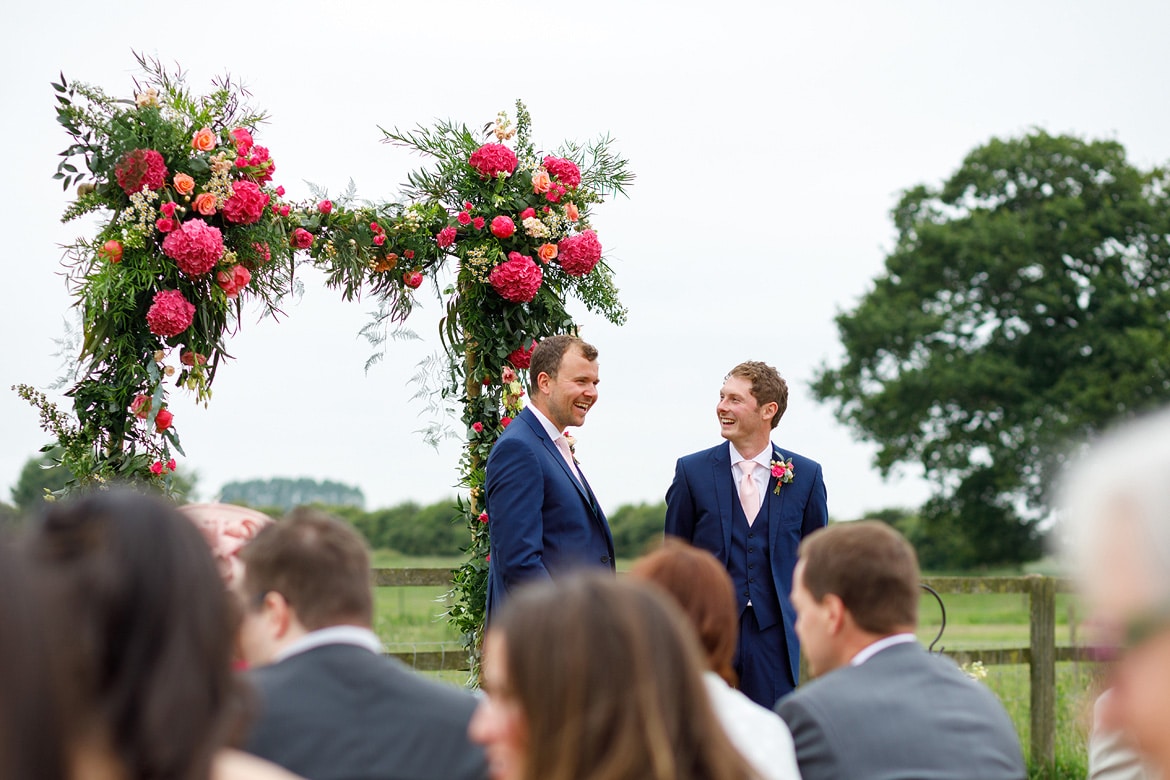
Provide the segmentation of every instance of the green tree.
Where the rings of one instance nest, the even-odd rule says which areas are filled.
[[[620,506],[608,518],[614,540],[615,555],[620,558],[635,558],[645,553],[654,542],[661,539],[664,531],[666,508],[665,501],[657,504],[629,504]]]
[[[52,453],[47,453],[42,455],[30,458],[25,463],[15,484],[11,489],[11,496],[14,506],[23,513],[35,512],[42,504],[46,491],[53,492],[62,490],[70,480],[70,475],[67,469],[55,463]]]
[[[365,501],[363,492],[359,488],[328,480],[319,481],[307,478],[273,478],[228,482],[220,490],[220,500],[229,503],[238,503],[262,507],[278,507],[287,511],[297,506],[314,504],[362,507]]]
[[[935,499],[923,512],[924,527],[959,531],[970,548],[963,556],[973,565],[1017,561],[1038,551],[1035,521],[1046,509],[1046,492],[1069,447],[1116,420],[1170,400],[1170,268],[1167,263],[1170,222],[1170,182],[1164,169],[1143,171],[1128,162],[1122,144],[1035,132],[1019,139],[993,140],[969,153],[959,170],[939,189],[921,185],[906,191],[892,214],[899,235],[882,273],[856,307],[836,317],[845,356],[839,365],[822,367],[812,385],[818,399],[834,403],[838,417],[879,448],[875,462],[885,474],[897,463],[919,461],[940,486]]]

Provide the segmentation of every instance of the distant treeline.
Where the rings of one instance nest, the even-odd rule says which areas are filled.
[[[228,482],[221,488],[219,500],[225,503],[242,504],[255,507],[273,507],[287,511],[297,506],[315,504],[334,506],[350,506],[360,508],[365,506],[365,496],[360,488],[328,480],[320,481],[308,478],[272,478]]]

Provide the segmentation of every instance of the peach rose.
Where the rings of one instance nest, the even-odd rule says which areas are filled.
[[[557,257],[558,251],[557,245],[552,243],[545,243],[540,246],[537,253],[541,261],[546,264]]]
[[[176,173],[173,179],[173,184],[175,191],[182,195],[189,195],[193,192],[195,185],[194,179],[189,175],[182,173]]]
[[[571,202],[566,204],[565,209],[565,217],[570,222],[575,222],[579,220],[579,211],[577,207],[574,203]]]
[[[210,151],[216,147],[216,137],[211,129],[204,127],[196,132],[193,137],[191,144],[195,150],[205,152]]]
[[[200,193],[194,200],[192,206],[194,210],[203,215],[210,216],[216,214],[216,199],[214,195],[210,193]]]
[[[548,192],[552,185],[551,179],[548,173],[543,169],[539,169],[532,175],[532,184],[534,193],[542,194]]]

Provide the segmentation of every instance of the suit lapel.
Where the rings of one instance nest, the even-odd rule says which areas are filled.
[[[767,489],[773,494],[768,496],[769,514],[769,541],[770,549],[777,550],[777,539],[781,525],[782,510],[792,484],[782,485],[778,495],[775,493],[777,482],[776,477],[769,475]],[[786,457],[779,448],[772,443],[771,447],[773,460],[782,460]]]
[[[575,477],[560,451],[549,437],[549,435],[539,420],[526,408],[522,414],[522,418],[526,415],[525,420],[533,430],[549,455],[553,458],[596,516],[597,512],[596,503],[592,496],[591,492],[583,482],[584,476],[580,481]]]
[[[726,442],[715,448],[712,460],[712,477],[716,495],[723,535],[723,549],[728,552],[731,547],[731,540],[733,517],[733,501],[736,497],[731,473],[730,452],[730,443]]]

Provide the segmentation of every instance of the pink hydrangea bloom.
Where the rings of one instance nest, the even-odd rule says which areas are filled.
[[[533,299],[540,287],[543,277],[540,267],[530,257],[511,252],[507,261],[496,266],[489,275],[489,281],[498,294],[505,299],[517,303],[526,303]]]
[[[564,238],[558,243],[558,258],[565,271],[572,276],[581,277],[591,272],[601,258],[602,252],[601,245],[593,230],[587,230],[582,233]]]
[[[200,219],[192,219],[180,224],[178,228],[167,234],[162,245],[163,253],[175,260],[180,269],[189,276],[197,277],[207,273],[214,267],[224,252],[224,244],[221,231]]]
[[[160,153],[152,149],[136,149],[126,154],[115,168],[115,176],[120,187],[129,195],[144,189],[157,190],[166,185],[167,173],[164,160]]]
[[[526,369],[530,367],[532,354],[537,344],[534,339],[528,347],[520,347],[510,353],[507,359],[516,369]]]
[[[482,146],[473,153],[469,159],[470,166],[486,178],[495,178],[500,174],[511,175],[516,169],[518,161],[514,152],[503,144],[490,143]]]
[[[572,160],[550,156],[546,156],[543,161],[544,167],[553,178],[565,187],[571,189],[576,188],[581,183],[581,174],[577,165]]]
[[[179,290],[164,290],[155,294],[152,304],[146,315],[146,319],[151,332],[163,338],[173,337],[183,332],[192,324],[195,311],[195,306],[188,302]]]
[[[253,224],[261,218],[264,209],[270,201],[270,196],[264,193],[257,184],[251,181],[235,181],[233,185],[233,195],[224,202],[222,213],[227,221],[239,224]]]

